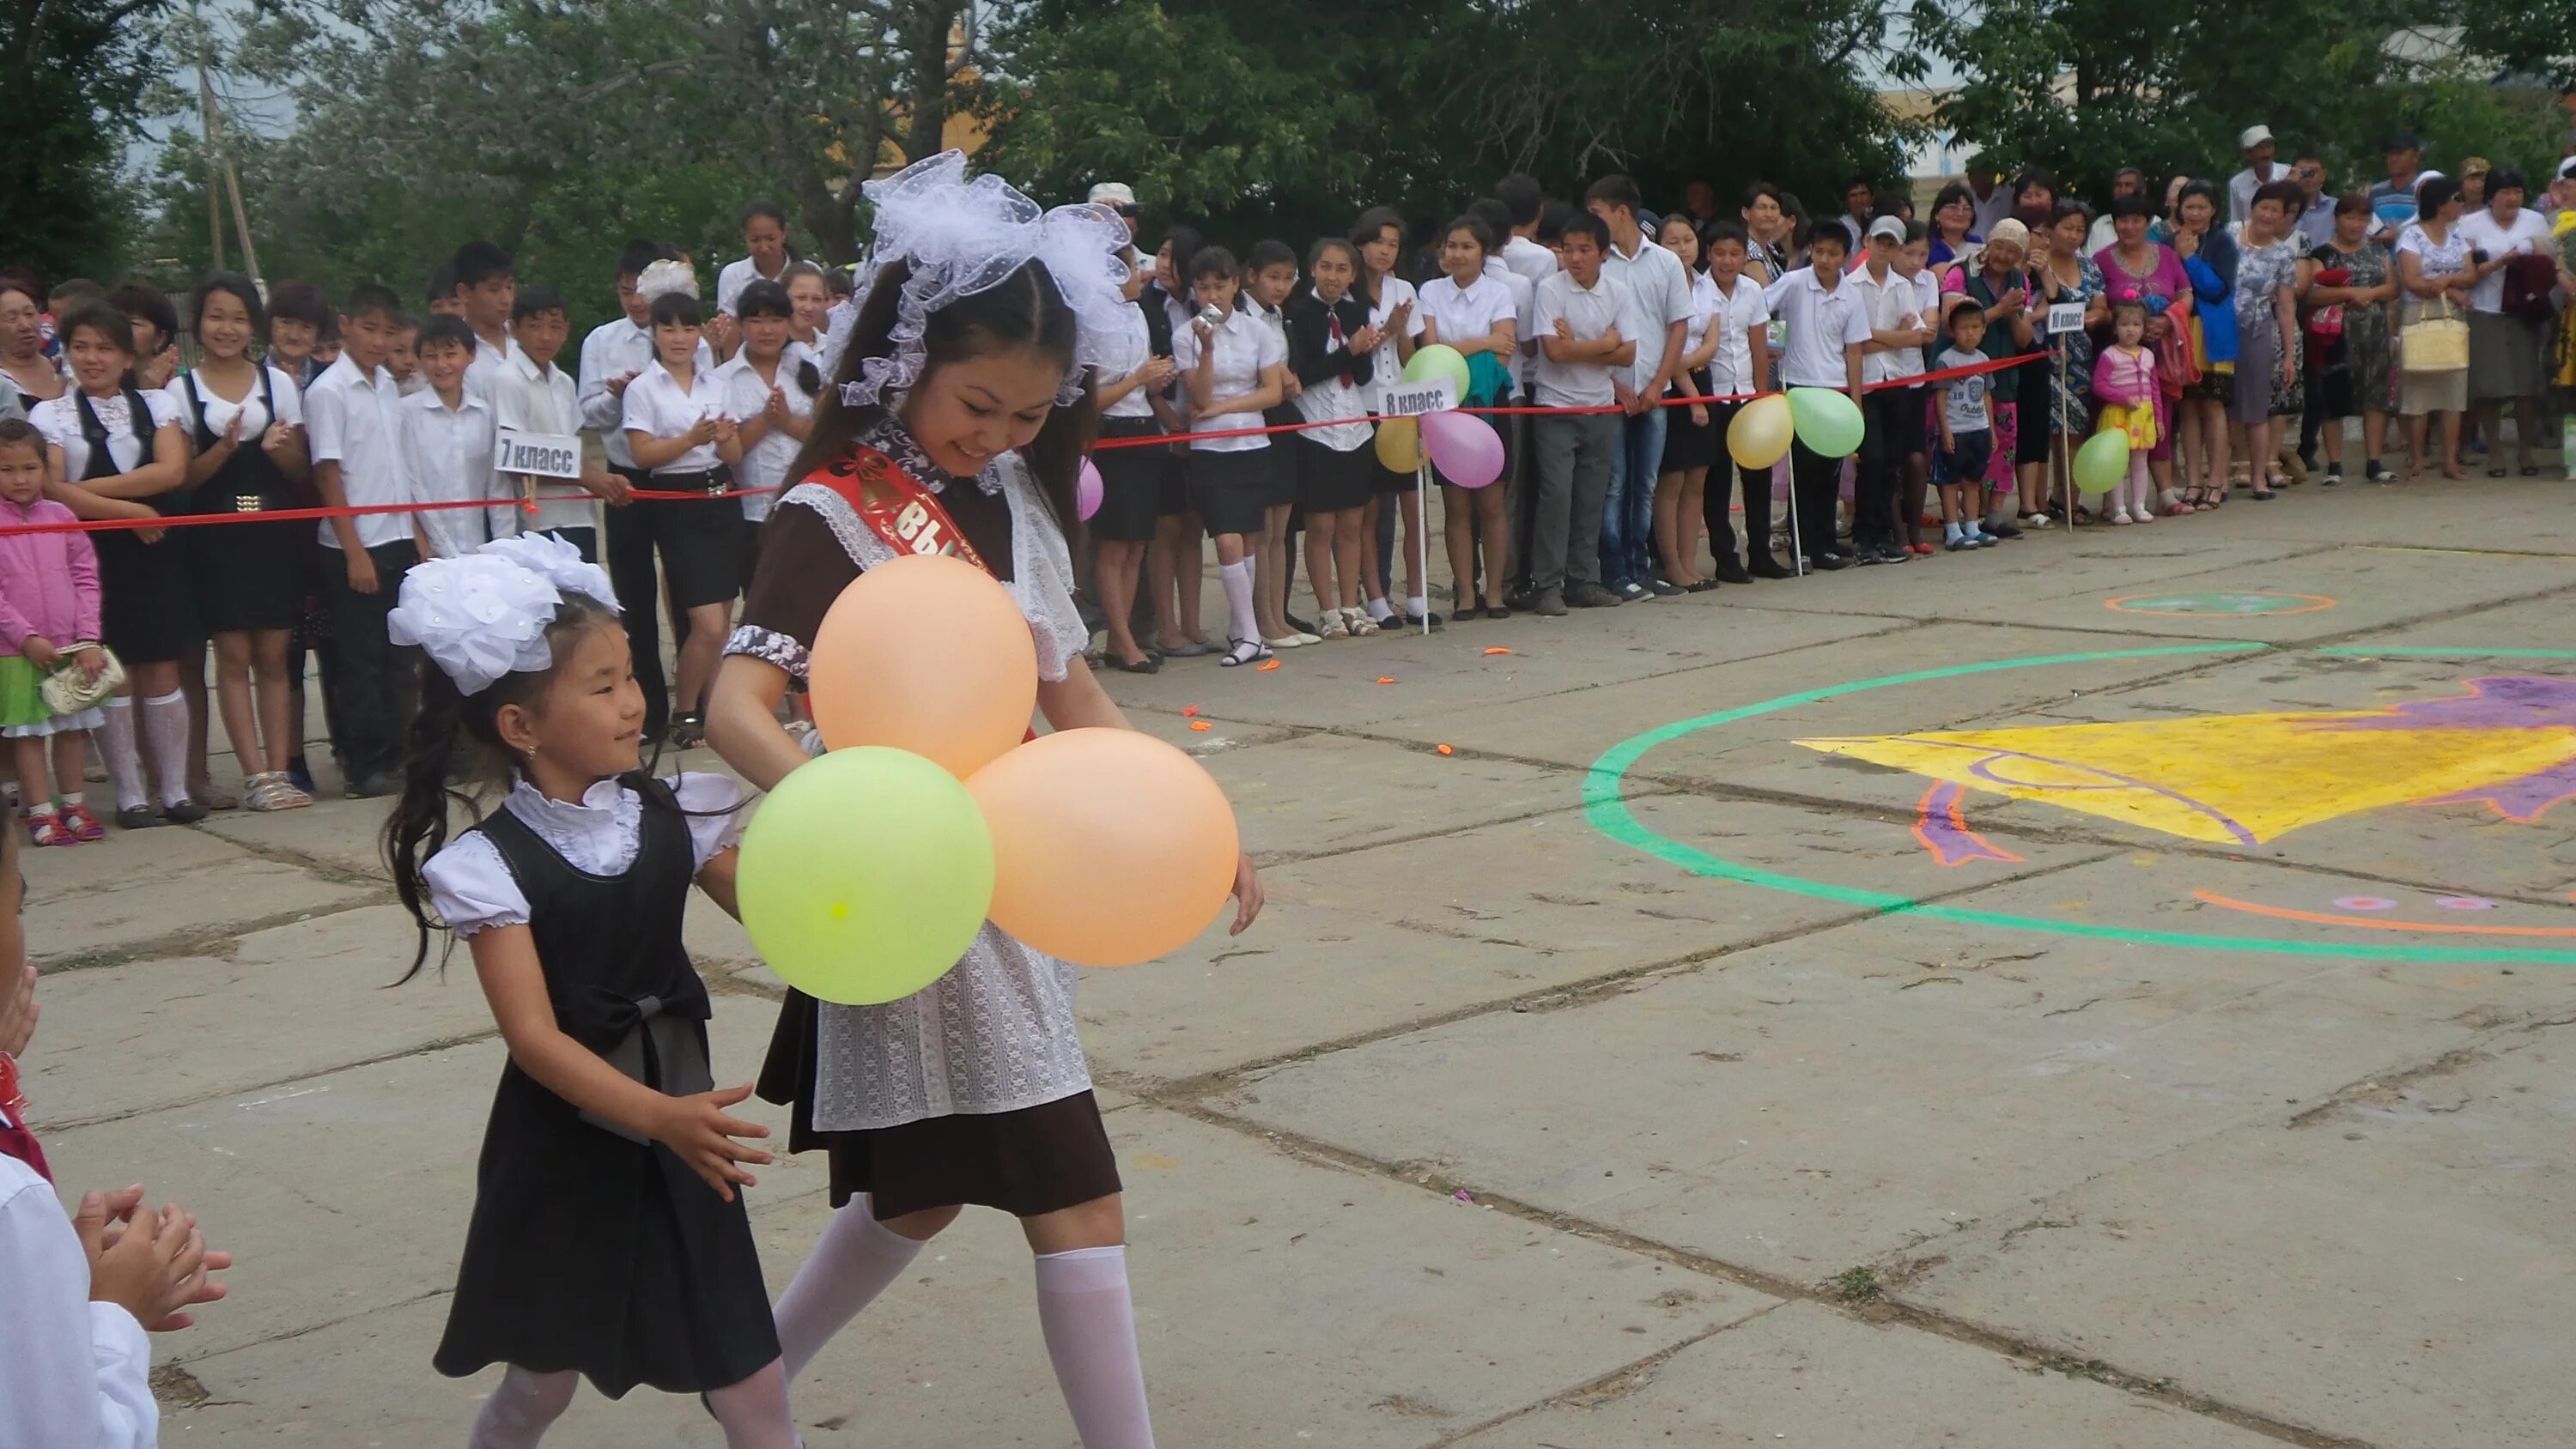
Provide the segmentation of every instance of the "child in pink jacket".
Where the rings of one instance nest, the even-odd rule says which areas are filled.
[[[2102,405],[2097,427],[2129,434],[2128,476],[2112,490],[2110,523],[2150,522],[2156,514],[2148,456],[2165,432],[2161,412],[2166,402],[2158,386],[2155,357],[2143,344],[2147,310],[2134,299],[2115,303],[2111,317],[2115,341],[2097,357],[2093,375],[2093,398]]]
[[[54,785],[76,786],[82,779],[87,731],[104,723],[96,707],[66,716],[53,713],[38,688],[46,676],[67,661],[94,679],[106,667],[99,645],[101,591],[93,548],[83,532],[0,534],[0,652],[0,735],[11,743],[33,843],[45,847],[100,839],[105,832],[75,787],[55,793]],[[76,521],[70,508],[42,497],[46,468],[43,438],[24,421],[0,420],[0,526]]]

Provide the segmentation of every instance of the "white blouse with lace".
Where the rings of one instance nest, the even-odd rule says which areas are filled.
[[[819,1004],[813,1124],[824,1131],[871,1130],[947,1115],[1004,1113],[1052,1102],[1089,1089],[1091,1082],[1073,1017],[1077,969],[1019,942],[988,921],[958,964],[931,986],[905,999],[872,1007]],[[1059,682],[1089,641],[1073,600],[1070,552],[1033,478],[1016,454],[1003,454],[983,470],[975,486],[1006,498],[1011,518],[1013,579],[1006,584],[1035,635],[1040,678]],[[780,497],[781,505],[802,505],[821,517],[861,572],[897,556],[837,492],[819,484],[800,484]],[[762,658],[801,678],[807,674],[807,647],[783,633],[746,626],[735,630],[726,651]],[[898,457],[934,493],[952,482],[918,456]],[[909,439],[869,438],[876,446],[908,445]]]
[[[520,777],[501,805],[577,870],[596,876],[617,877],[632,867],[641,844],[642,797],[617,779],[599,780],[576,802],[555,801]],[[487,930],[529,923],[529,903],[498,848],[480,833],[467,833],[447,844],[422,870],[434,909],[459,939]],[[684,772],[665,781],[688,816],[694,869],[738,843],[743,825],[741,786],[726,776]]]

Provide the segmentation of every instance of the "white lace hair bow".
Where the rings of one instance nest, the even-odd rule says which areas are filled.
[[[635,286],[636,294],[648,304],[663,295],[674,292],[683,293],[694,299],[700,295],[697,277],[690,265],[673,259],[662,259],[650,263],[638,277]]]
[[[554,663],[546,633],[567,593],[585,595],[614,611],[618,608],[609,575],[599,566],[581,561],[578,548],[556,535],[523,535],[492,542],[467,555],[426,561],[410,570],[402,583],[398,606],[387,614],[388,636],[397,645],[418,645],[465,696],[478,694],[509,674],[549,669]]]
[[[1076,351],[1057,399],[1060,406],[1076,400],[1087,368],[1114,360],[1110,344],[1119,334],[1129,239],[1124,223],[1107,207],[1084,204],[1045,210],[994,174],[968,177],[965,154],[951,149],[862,188],[876,215],[872,260],[881,266],[900,258],[910,265],[890,333],[891,355],[862,359],[856,378],[842,386],[843,403],[852,407],[882,403],[916,384],[926,364],[924,334],[930,313],[999,285],[1032,259],[1041,262],[1077,317]]]

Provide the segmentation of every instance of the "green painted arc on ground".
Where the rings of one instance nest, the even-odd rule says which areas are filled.
[[[1582,787],[1586,819],[1603,835],[1700,875],[1872,910],[1957,924],[2185,949],[2241,951],[2299,956],[2437,963],[2527,963],[2576,965],[2576,951],[2306,941],[2121,927],[1922,902],[1904,896],[1814,880],[1734,862],[1656,833],[1638,820],[1623,797],[1625,776],[1654,748],[1699,731],[1867,690],[2006,670],[2131,659],[2262,652],[2274,647],[2252,641],[2074,653],[1956,665],[1853,681],[1804,691],[1661,726],[1616,743],[1591,765]],[[2340,656],[2576,658],[2576,650],[2421,647],[2333,647],[2314,652]]]

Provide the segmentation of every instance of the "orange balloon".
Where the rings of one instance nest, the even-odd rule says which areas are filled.
[[[1027,619],[1006,589],[978,567],[943,555],[908,555],[870,569],[841,592],[817,630],[807,678],[815,721],[828,747],[887,746],[923,755],[963,780],[1023,740],[1035,707],[1037,671],[1034,641]]]
[[[1236,819],[1220,787],[1196,761],[1169,744],[1130,729],[1080,728],[1043,736],[1003,755],[966,781],[993,834],[996,882],[989,918],[1016,938],[1059,959],[1091,966],[1129,966],[1168,954],[1193,940],[1224,906],[1233,889],[1240,850]]]

